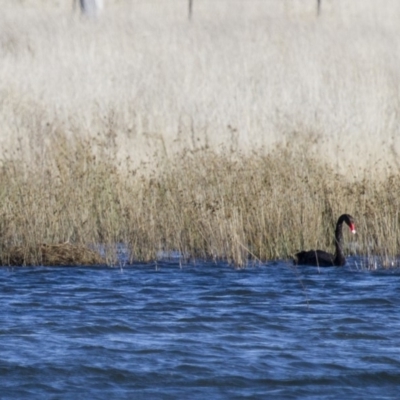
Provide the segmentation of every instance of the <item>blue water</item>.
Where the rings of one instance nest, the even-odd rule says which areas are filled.
[[[239,270],[223,264],[201,263],[182,265],[174,261],[138,265],[122,268],[0,268],[0,395],[1,399],[233,399],[400,399],[400,269],[388,271],[379,270],[372,272],[359,269],[357,260],[353,258],[345,268],[318,269],[314,267],[293,267],[282,261]]]

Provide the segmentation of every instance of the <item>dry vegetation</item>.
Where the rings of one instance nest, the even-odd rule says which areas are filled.
[[[0,18],[0,142],[1,146],[0,207],[0,261],[4,264],[51,264],[49,249],[68,265],[77,263],[70,253],[84,251],[89,264],[104,261],[86,249],[98,249],[108,264],[116,264],[118,244],[126,244],[130,260],[151,260],[176,249],[188,257],[227,259],[237,265],[245,265],[249,259],[262,260],[290,257],[295,251],[312,248],[330,249],[333,245],[333,228],[338,216],[345,211],[356,217],[358,234],[348,251],[368,255],[382,255],[389,260],[400,252],[398,155],[400,147],[400,97],[399,44],[400,30],[392,15],[400,6],[393,0],[382,10],[377,0],[363,0],[361,15],[354,2],[346,9],[347,2],[326,0],[324,14],[316,21],[314,3],[311,12],[301,14],[295,0],[267,3],[255,1],[253,7],[244,7],[245,1],[196,2],[192,25],[186,19],[186,1],[151,3],[133,1],[124,7],[116,0],[99,22],[81,20],[61,7],[38,9],[41,0],[7,3]]]
[[[35,243],[31,245],[26,244],[18,246],[13,246],[4,248],[1,254],[1,265],[14,266],[36,265],[47,266],[77,266],[104,265],[106,261],[99,253],[83,245],[67,243],[50,244],[42,243],[41,244]]]
[[[263,260],[289,257],[297,250],[314,247],[333,248],[333,228],[339,214],[347,211],[356,217],[358,232],[355,245],[350,248],[352,253],[382,255],[390,258],[397,255],[400,244],[399,227],[400,179],[397,175],[383,181],[366,178],[358,182],[349,182],[322,163],[286,148],[279,149],[268,155],[254,153],[250,156],[234,154],[221,155],[208,150],[184,153],[181,157],[158,166],[156,172],[146,175],[118,170],[101,155],[102,145],[96,142],[97,156],[93,155],[94,143],[75,140],[76,145],[51,143],[50,148],[56,151],[37,165],[8,162],[2,168],[0,187],[0,220],[3,254],[12,246],[25,246],[30,263],[44,263],[42,253],[35,248],[35,244],[68,242],[95,246],[100,243],[104,246],[108,264],[116,264],[116,244],[125,243],[129,252],[130,261],[156,259],[161,252],[179,251],[188,257],[227,259],[237,265],[244,265],[250,260]]]

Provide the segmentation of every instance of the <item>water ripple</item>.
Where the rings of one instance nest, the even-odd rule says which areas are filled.
[[[203,399],[208,396],[217,399],[269,398],[298,399],[376,398],[397,399],[400,388],[398,373],[400,369],[400,317],[398,310],[400,303],[400,272],[370,271],[354,268],[358,261],[354,258],[349,267],[319,270],[315,268],[294,268],[285,262],[239,270],[235,270],[223,264],[203,263],[182,266],[176,261],[118,269],[102,268],[44,268],[0,269],[0,295],[3,308],[0,318],[0,382],[3,398],[102,398]]]

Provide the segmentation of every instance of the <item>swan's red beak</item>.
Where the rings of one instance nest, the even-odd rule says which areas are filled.
[[[353,223],[350,224],[350,229],[353,234],[355,234],[356,233],[355,224]]]

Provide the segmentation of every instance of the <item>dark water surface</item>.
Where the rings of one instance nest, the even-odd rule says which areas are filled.
[[[346,268],[319,269],[311,267],[294,268],[285,263],[276,263],[240,270],[221,264],[201,263],[179,266],[179,262],[162,262],[123,268],[0,268],[0,398],[75,399],[291,399],[400,399],[400,270],[365,272],[356,268],[357,260],[353,259]]]

